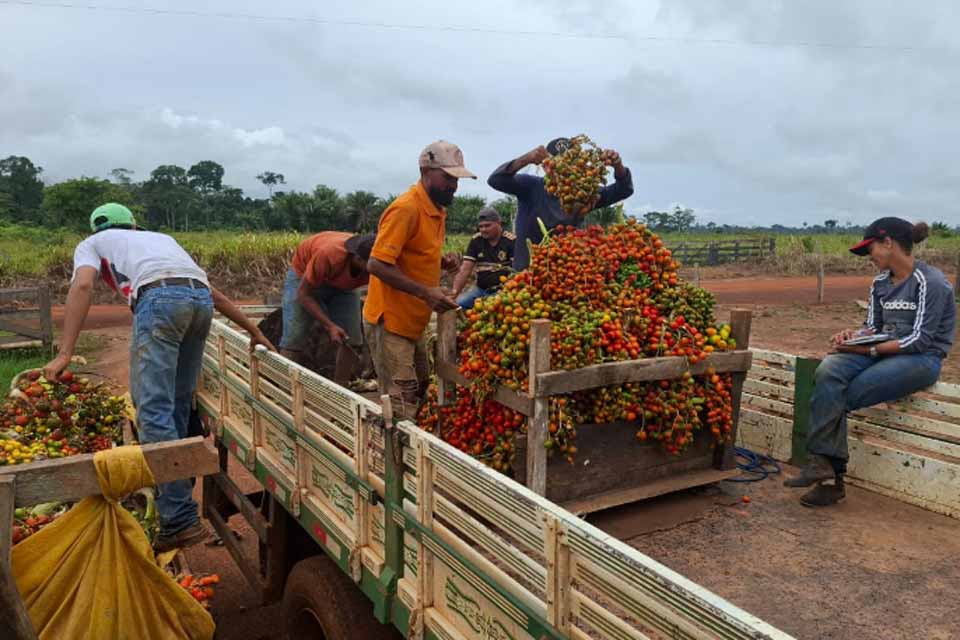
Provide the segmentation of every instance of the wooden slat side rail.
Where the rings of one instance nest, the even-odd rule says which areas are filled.
[[[743,372],[750,368],[752,361],[752,354],[744,349],[732,352],[711,354],[705,361],[692,365],[683,357],[666,357],[614,362],[593,365],[570,371],[554,371],[537,375],[536,396],[540,397],[566,393],[604,386],[612,386],[626,383],[678,378],[688,370],[694,375],[703,375],[710,367],[719,372]]]
[[[497,387],[493,395],[493,399],[506,406],[526,416],[530,416],[533,412],[533,402],[529,397],[523,396],[505,387]],[[473,382],[461,374],[455,364],[441,361],[436,361],[436,368],[438,377],[451,381],[458,385],[469,387]]]
[[[29,506],[54,501],[67,502],[76,501],[88,496],[101,494],[93,461],[94,454],[84,454],[62,459],[38,461],[27,465],[7,467],[0,471],[0,478],[15,474],[17,479],[16,488],[16,506]],[[145,445],[141,448],[157,483],[166,482],[216,473],[219,469],[217,456],[205,446],[202,436],[183,440]]]

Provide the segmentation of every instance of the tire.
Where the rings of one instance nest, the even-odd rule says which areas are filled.
[[[282,603],[283,640],[394,640],[403,638],[393,626],[380,624],[374,617],[372,604],[358,587],[331,559],[324,555],[317,555],[298,562],[287,577]]]

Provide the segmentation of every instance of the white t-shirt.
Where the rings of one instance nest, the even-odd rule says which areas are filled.
[[[101,277],[113,290],[124,296],[130,304],[140,286],[165,278],[192,278],[209,285],[206,274],[174,239],[167,235],[150,231],[119,229],[108,229],[92,235],[81,242],[75,249],[73,278],[79,267],[89,266],[98,269]]]

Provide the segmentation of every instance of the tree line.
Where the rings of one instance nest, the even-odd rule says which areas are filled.
[[[192,231],[221,229],[311,232],[330,230],[365,232],[374,230],[382,212],[395,196],[382,197],[365,190],[342,193],[322,183],[309,192],[286,191],[284,174],[266,170],[255,177],[268,188],[269,198],[249,198],[242,189],[224,184],[224,167],[213,160],[202,160],[187,168],[170,164],[157,166],[145,180],[135,181],[133,171],[125,168],[112,169],[109,179],[83,176],[48,185],[41,179],[43,169],[24,156],[11,156],[0,160],[0,222],[86,231],[90,212],[104,202],[118,202],[130,207],[146,228],[169,231]],[[700,223],[692,209],[677,205],[671,211],[652,211],[636,216],[659,233],[710,232],[715,233],[768,232],[777,234],[852,233],[862,232],[863,226],[841,225],[833,218],[811,225],[804,221],[801,228],[776,225],[766,227]],[[458,195],[447,209],[447,232],[460,234],[475,232],[478,211],[489,204],[498,210],[507,229],[511,227],[517,208],[515,197],[506,197],[487,202],[482,196]],[[623,203],[591,212],[586,223],[606,226],[625,218]],[[960,231],[943,222],[932,222],[932,235],[949,236]]]
[[[382,197],[365,190],[342,193],[322,183],[309,192],[284,189],[286,182],[283,173],[264,171],[256,177],[269,191],[269,198],[250,198],[241,189],[224,183],[224,167],[215,161],[203,160],[187,168],[171,164],[157,166],[144,181],[135,180],[133,171],[122,167],[112,170],[109,178],[79,177],[48,185],[42,180],[42,168],[24,156],[10,156],[0,161],[0,222],[65,229],[82,232],[88,230],[90,212],[104,202],[118,202],[129,207],[146,228],[167,231],[195,231],[221,229],[311,232],[326,230],[368,232],[375,229],[381,213],[395,196]],[[478,211],[488,204],[498,209],[508,228],[516,214],[515,198],[503,198],[489,202],[479,196],[457,196],[447,210],[447,230],[451,233],[470,233],[475,231]]]

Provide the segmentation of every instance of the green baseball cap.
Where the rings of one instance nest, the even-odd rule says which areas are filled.
[[[107,203],[98,207],[91,213],[90,220],[90,224],[92,231],[97,232],[115,226],[124,225],[131,226],[135,226],[135,220],[133,214],[126,206],[116,203]]]

